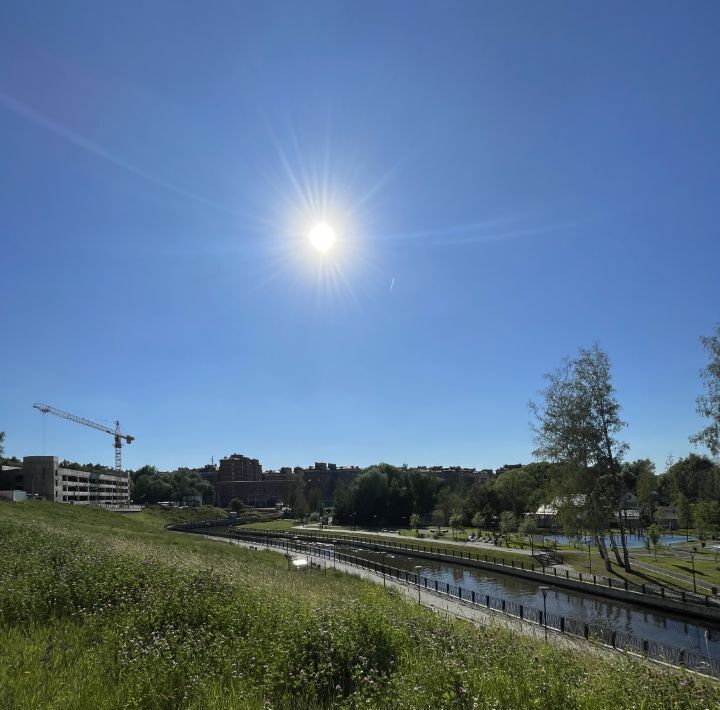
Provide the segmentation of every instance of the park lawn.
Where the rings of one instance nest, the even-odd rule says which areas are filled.
[[[258,522],[239,525],[242,529],[264,529],[286,531],[299,524],[298,520],[290,519],[278,519],[265,522]]]
[[[519,562],[525,565],[538,564],[527,554],[509,552],[503,549],[495,549],[491,547],[482,547],[476,544],[458,541],[454,543],[439,539],[425,538],[421,539],[402,535],[378,535],[370,531],[360,530],[354,531],[332,526],[329,530],[324,530],[304,528],[296,528],[291,531],[299,537],[306,535],[352,539],[381,544],[392,543],[411,546],[416,549],[452,555],[453,553],[457,556],[471,554],[474,559],[477,554],[481,560],[486,557],[489,562],[505,563],[509,565],[513,562],[517,565]],[[273,530],[262,523],[254,526],[243,525],[241,529]]]
[[[669,571],[686,575],[691,577],[693,568],[691,559],[659,553],[656,560],[653,554],[636,555],[638,559],[652,565]],[[720,562],[716,561],[712,553],[704,553],[699,550],[695,558],[695,571],[697,580],[709,585],[720,587]]]
[[[129,534],[153,536],[163,530],[166,525],[204,520],[227,518],[227,513],[221,509],[208,506],[197,508],[189,508],[150,506],[137,513],[120,513],[90,506],[72,505],[57,505],[45,502],[27,501],[21,504],[12,505],[0,498],[0,519],[17,519],[26,520],[35,518],[48,524],[63,527],[71,526],[77,531],[97,532],[99,527],[115,535]]]
[[[565,562],[573,567],[578,572],[587,573],[591,572],[597,575],[609,576],[638,584],[655,584],[680,590],[693,591],[692,581],[685,582],[680,580],[647,570],[637,568],[629,573],[613,562],[611,574],[606,569],[604,563],[597,552],[592,552],[592,566],[590,565],[587,552],[573,552],[569,551],[563,553]],[[658,556],[658,567],[664,567],[669,570],[691,575],[692,571],[688,560],[687,566],[690,571],[686,572],[683,565],[674,571],[669,563],[661,564]],[[652,565],[656,564],[652,556],[637,557],[639,561],[645,561]],[[710,575],[703,577],[698,574],[697,579],[708,584],[713,584]],[[703,593],[702,588],[697,591]]]

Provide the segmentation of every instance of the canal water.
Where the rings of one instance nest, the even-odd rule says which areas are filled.
[[[605,598],[585,595],[575,591],[553,586],[548,582],[550,589],[547,596],[547,611],[591,624],[600,625],[616,631],[622,630],[639,638],[720,657],[720,624],[685,619],[660,610],[653,610]],[[339,551],[343,553],[421,575],[432,580],[462,587],[464,591],[500,598],[543,609],[543,597],[538,584],[519,577],[401,554],[377,552],[343,546]],[[332,546],[328,545],[321,548],[330,551]]]

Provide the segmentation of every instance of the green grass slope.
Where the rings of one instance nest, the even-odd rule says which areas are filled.
[[[130,515],[46,503],[0,504],[0,709],[190,708],[386,708],[414,710],[445,708],[708,708],[720,705],[720,684],[679,672],[656,669],[625,658],[604,659],[563,651],[515,637],[499,629],[478,630],[465,623],[448,622],[379,587],[340,573],[291,573],[282,557],[164,530],[165,515],[157,511]]]

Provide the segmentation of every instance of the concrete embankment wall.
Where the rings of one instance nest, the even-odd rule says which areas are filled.
[[[566,578],[560,575],[554,576],[513,567],[502,566],[480,560],[455,557],[451,555],[424,552],[417,550],[410,551],[402,550],[402,552],[410,556],[492,571],[496,573],[506,574],[536,581],[540,585],[555,586],[575,590],[583,594],[613,599],[627,603],[655,608],[681,615],[689,615],[697,618],[720,621],[720,607],[701,607],[659,597],[643,595],[614,588],[606,588],[596,585]],[[398,550],[376,544],[377,551]]]
[[[307,535],[303,534],[300,539],[304,541],[327,543],[338,545],[359,547],[371,551],[401,553],[408,556],[490,571],[494,573],[509,575],[531,580],[539,584],[570,589],[586,595],[612,599],[634,605],[658,609],[678,615],[720,622],[720,607],[696,605],[670,599],[631,592],[566,578],[560,574],[556,576],[510,566],[493,563],[468,557],[424,551],[419,549],[408,549],[380,543]],[[294,539],[291,535],[279,533],[268,536],[283,539]],[[257,531],[249,531],[245,534],[268,535]],[[244,534],[238,530],[234,534]]]

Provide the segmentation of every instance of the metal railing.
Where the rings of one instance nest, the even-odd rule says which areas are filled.
[[[720,658],[707,655],[697,651],[675,647],[658,641],[639,638],[621,630],[614,630],[609,626],[589,623],[570,617],[550,612],[544,613],[542,609],[514,601],[481,593],[422,575],[326,548],[316,547],[309,549],[308,543],[290,538],[268,537],[264,535],[247,532],[230,531],[230,535],[193,528],[185,531],[245,540],[291,552],[311,555],[372,571],[385,577],[452,599],[468,606],[497,613],[573,637],[597,642],[603,645],[652,660],[720,678]]]
[[[578,572],[566,568],[559,570],[554,567],[547,567],[520,560],[507,560],[502,556],[429,545],[417,545],[401,543],[392,540],[353,536],[341,536],[331,533],[298,531],[293,530],[292,534],[282,531],[266,529],[255,529],[253,533],[286,539],[296,537],[316,538],[344,544],[369,545],[419,553],[450,557],[459,560],[477,561],[507,570],[529,571],[555,579],[566,579],[593,586],[599,589],[613,589],[688,604],[720,608],[720,595],[707,595],[654,584],[639,584],[626,580],[608,577],[600,574]],[[189,523],[182,529],[203,524]]]

